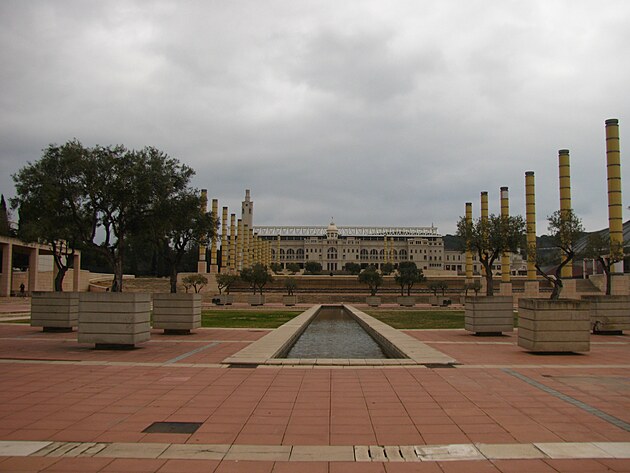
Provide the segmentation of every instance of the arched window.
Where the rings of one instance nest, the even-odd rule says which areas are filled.
[[[304,250],[301,248],[300,248],[296,250],[296,258],[302,260],[300,259],[304,259]]]
[[[403,261],[407,260],[408,255],[407,254],[407,250],[403,249],[402,248],[399,252],[399,258],[402,262]]]
[[[285,259],[285,250],[281,248],[280,251],[280,259],[283,260]]]
[[[377,260],[378,258],[378,254],[379,254],[378,250],[374,249],[373,248],[370,252],[370,259],[373,260]]]
[[[396,260],[398,259],[398,251],[394,249],[393,252],[393,259]]]
[[[367,260],[368,258],[368,253],[367,249],[361,249],[360,252],[360,259],[363,260]]]
[[[379,255],[381,259],[384,259],[385,257],[385,253],[384,249],[381,249]]]
[[[337,249],[333,247],[330,247],[327,252],[327,256],[328,260],[336,260],[338,256]]]
[[[292,259],[290,260],[295,259],[295,253],[293,249],[292,248],[288,248],[286,252],[286,258],[287,260]]]

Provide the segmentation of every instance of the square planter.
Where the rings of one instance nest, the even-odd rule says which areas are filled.
[[[38,327],[43,327],[43,331],[58,332],[71,332],[74,327],[78,326],[79,302],[79,292],[33,292],[31,302],[31,326]]]
[[[569,299],[552,300],[544,299],[519,299],[519,313],[518,346],[533,352],[588,352],[590,348],[590,329],[591,325],[590,318],[589,302]]]
[[[255,295],[249,295],[248,298],[248,304],[252,306],[257,306],[264,305],[265,301],[265,299],[264,295],[257,294]]]
[[[220,294],[220,295],[213,297],[212,301],[217,305],[232,305],[234,300],[234,296],[230,294]]]
[[[283,304],[286,306],[295,306],[297,303],[297,296],[295,295],[284,295],[282,298]]]
[[[134,348],[136,344],[150,340],[150,322],[151,298],[150,294],[134,293],[88,293],[80,293],[79,301],[78,343],[94,343],[97,349],[129,349]]]
[[[590,320],[593,333],[606,334],[621,334],[625,330],[630,330],[630,296],[603,295],[605,296],[583,296],[582,299],[590,303]]]
[[[497,296],[487,297],[484,296],[480,297],[467,297],[465,301],[465,330],[472,332],[478,335],[499,335],[503,332],[512,332],[514,327],[513,300],[512,296]]]
[[[369,296],[367,297],[366,298],[366,304],[371,307],[376,307],[380,306],[381,302],[381,297],[377,296]]]
[[[177,334],[190,333],[190,331],[201,326],[201,294],[185,293],[157,293],[153,295],[153,328],[158,329],[164,329],[164,334]]]
[[[451,304],[451,298],[446,296],[437,296],[434,295],[430,296],[429,301],[432,306],[438,306],[445,307]]]
[[[398,296],[397,299],[397,303],[401,306],[407,307],[411,307],[415,306],[416,300],[414,296]]]

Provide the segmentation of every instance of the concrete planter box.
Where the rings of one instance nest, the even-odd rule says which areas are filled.
[[[175,334],[190,333],[190,331],[201,326],[201,294],[183,293],[157,293],[153,295],[153,328],[158,329],[164,329],[164,334]]]
[[[74,327],[78,326],[79,302],[79,292],[33,292],[31,302],[31,326],[38,327],[43,327],[43,331],[58,332],[71,332]]]
[[[446,296],[436,296],[432,295],[434,296],[430,296],[429,301],[432,306],[440,306],[445,307],[451,304],[451,298]]]
[[[588,352],[590,348],[590,332],[591,322],[589,306],[589,302],[577,300],[519,299],[519,318],[518,341],[519,346],[533,352]]]
[[[265,303],[265,299],[264,295],[257,294],[255,295],[249,295],[248,298],[248,304],[252,306],[257,306],[264,305]]]
[[[620,334],[625,330],[630,330],[630,296],[618,296],[613,295],[609,296],[583,296],[582,299],[590,303],[590,320],[593,333],[610,334]]]
[[[499,335],[503,332],[512,332],[514,327],[513,308],[513,301],[512,296],[494,296],[490,297],[467,297],[465,301],[465,329],[478,335]]]
[[[223,294],[213,297],[213,302],[217,305],[232,305],[234,301],[234,296],[230,294]]]
[[[284,295],[282,298],[283,304],[286,306],[295,306],[297,303],[297,296],[295,295]]]
[[[366,304],[371,307],[377,307],[381,305],[381,297],[377,296],[370,296],[366,297]]]
[[[136,344],[150,340],[150,312],[151,298],[150,294],[134,293],[88,293],[80,293],[79,301],[78,343],[94,343],[97,348],[127,349],[134,348]]]
[[[414,296],[398,296],[397,299],[397,303],[401,306],[407,307],[411,307],[415,306],[416,300]]]

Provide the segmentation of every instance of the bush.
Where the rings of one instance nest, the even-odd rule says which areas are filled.
[[[307,261],[305,265],[305,269],[306,273],[311,274],[320,274],[322,270],[322,266],[321,263],[313,261]]]

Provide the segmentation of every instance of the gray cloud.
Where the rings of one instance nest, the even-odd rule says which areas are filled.
[[[503,1],[419,2],[243,1],[227,2],[43,2],[0,2],[0,192],[13,195],[11,176],[27,161],[37,160],[46,144],[77,138],[87,144],[123,143],[130,147],[157,146],[196,169],[195,183],[238,214],[245,187],[252,189],[258,224],[325,224],[333,215],[338,224],[435,225],[443,232],[452,232],[466,201],[472,201],[477,213],[480,190],[490,191],[491,211],[498,212],[498,188],[510,186],[513,212],[523,213],[524,171],[537,171],[539,233],[546,230],[545,217],[558,207],[557,149],[571,148],[574,207],[590,230],[606,226],[604,119],[620,118],[623,151],[629,100],[627,92],[630,68],[623,59],[630,5],[620,0],[605,3],[563,0],[530,2]],[[624,164],[624,196],[630,191]]]

